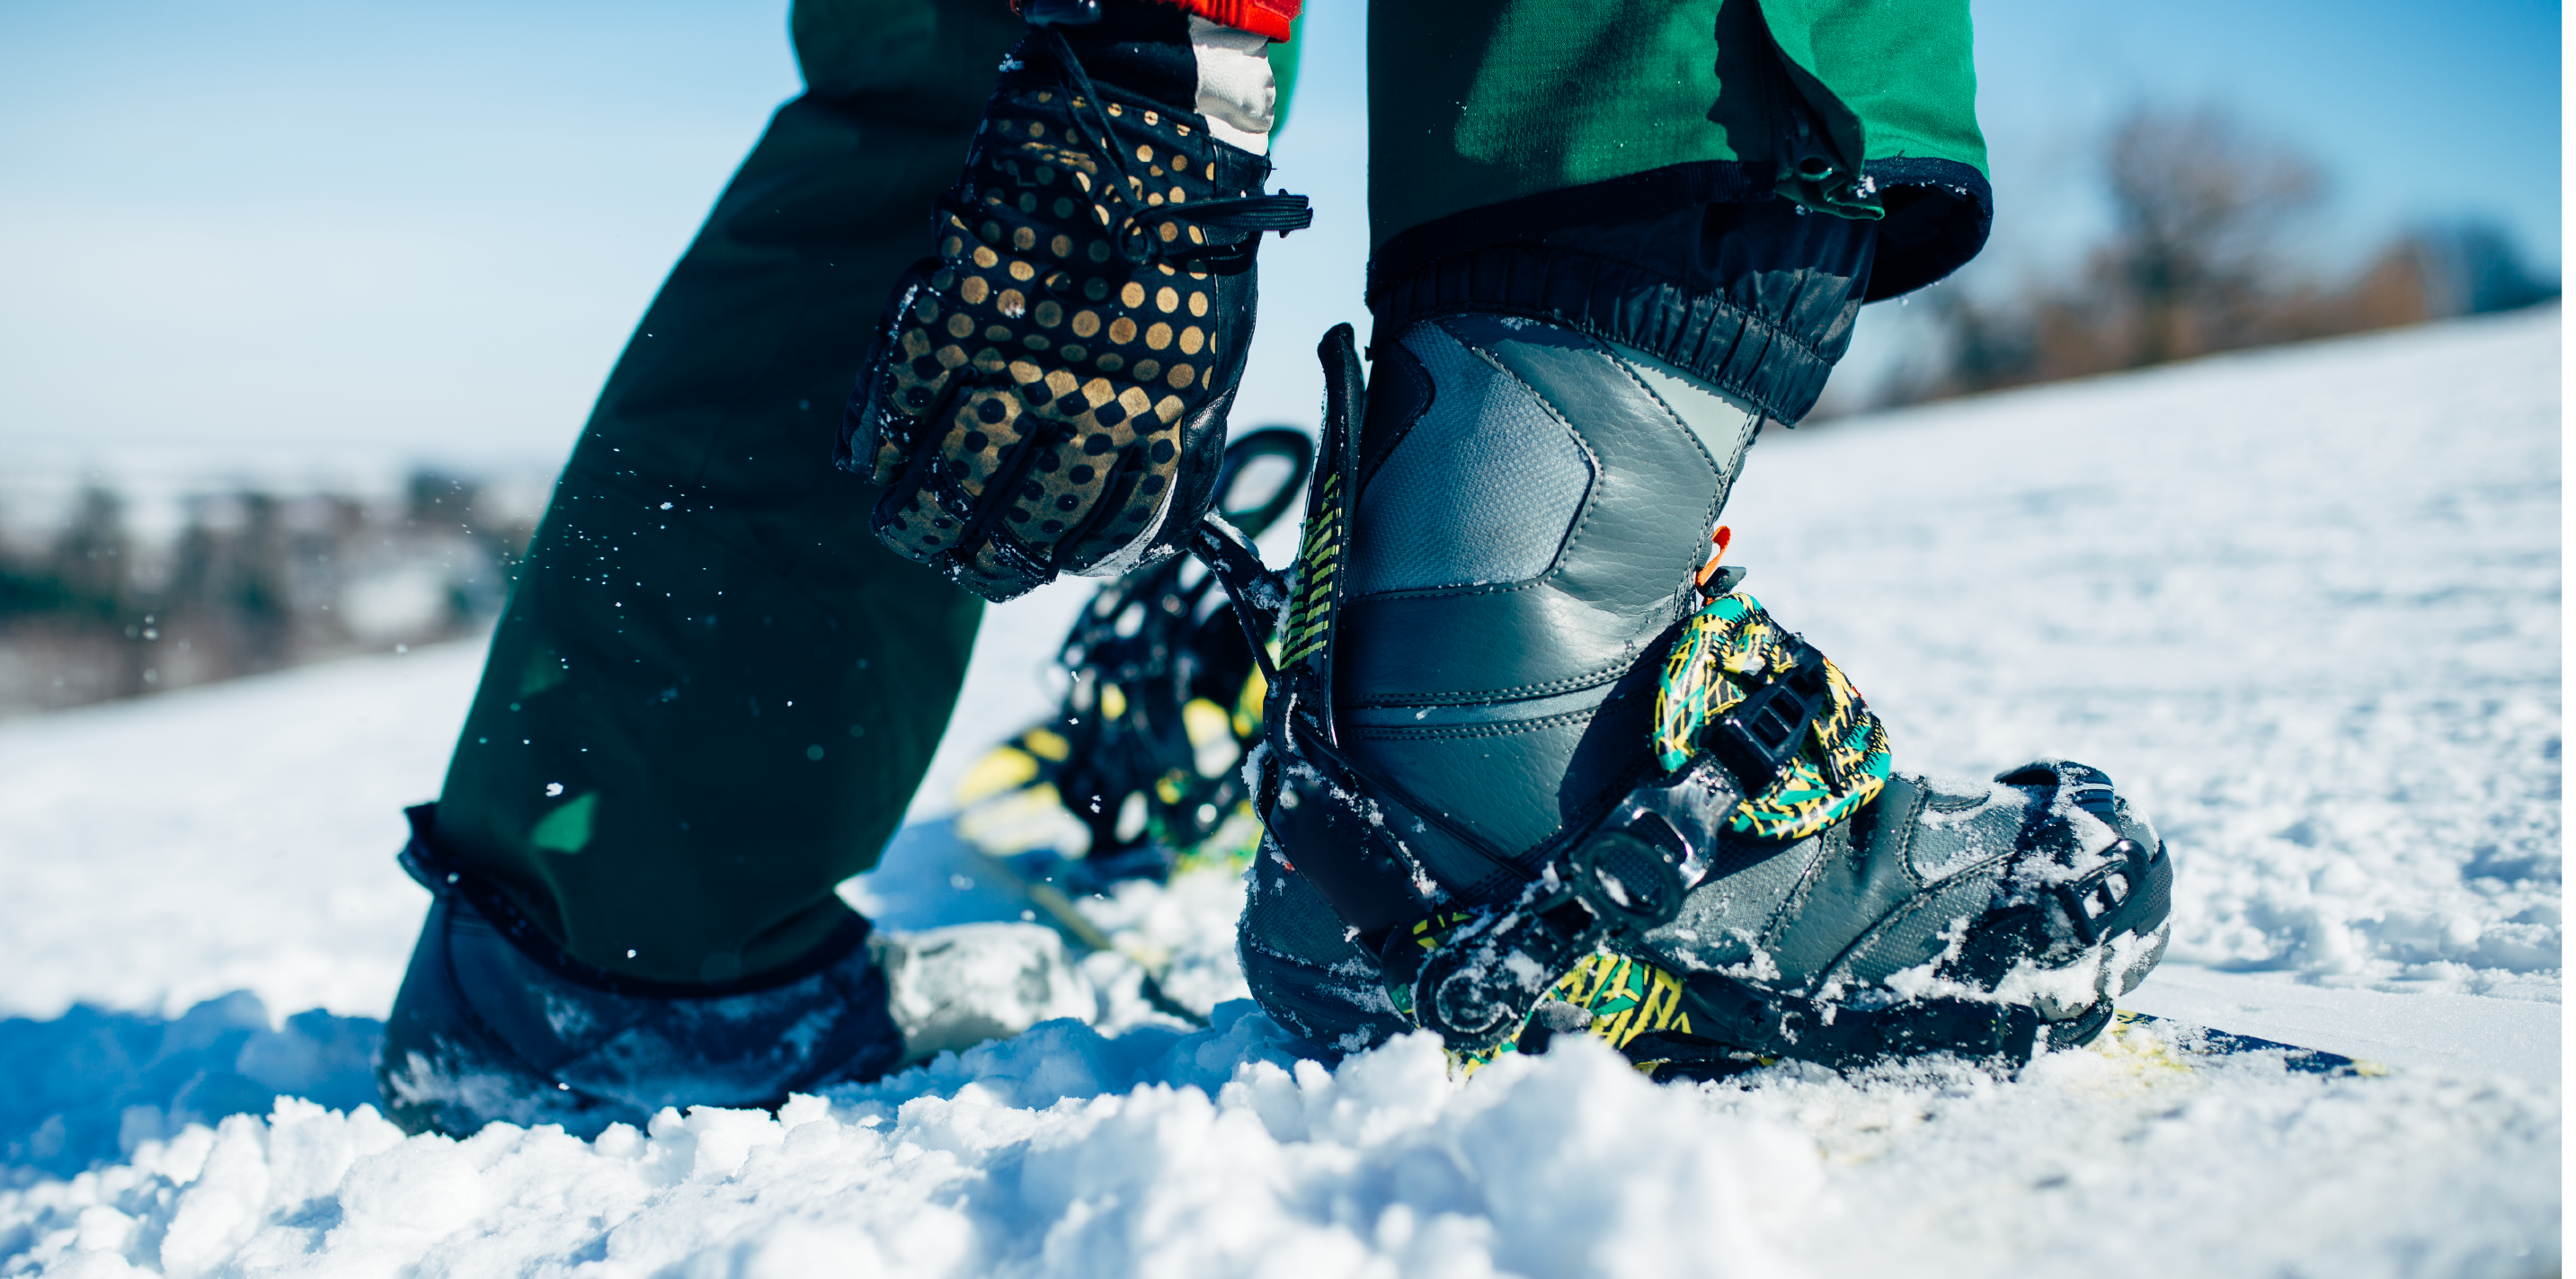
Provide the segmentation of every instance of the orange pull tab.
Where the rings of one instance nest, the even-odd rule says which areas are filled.
[[[1714,531],[1711,538],[1714,548],[1710,557],[1696,575],[1695,586],[1705,593],[1708,584],[1720,565],[1732,539],[1730,526],[1720,525]]]

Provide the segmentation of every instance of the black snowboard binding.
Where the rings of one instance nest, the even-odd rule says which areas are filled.
[[[1418,1020],[1471,1058],[1538,1047],[1575,1012],[1596,1014],[1578,995],[1596,951],[1629,956],[1678,987],[1661,1015],[1603,1036],[1661,1077],[1709,1078],[1787,1057],[1843,1067],[1937,1051],[2020,1063],[2044,1048],[2086,1044],[2108,1025],[2115,997],[2134,987],[2162,956],[2169,928],[2171,864],[2151,828],[2114,795],[2107,778],[2080,764],[2044,761],[2002,775],[1992,787],[1949,787],[1897,773],[1873,803],[1816,835],[1783,844],[1701,825],[1690,838],[1667,819],[1673,789],[1725,793],[1717,779],[1640,789],[1616,817],[1548,870],[1508,908],[1462,913],[1438,946],[1397,951],[1387,976]],[[1531,969],[1569,974],[1533,991]]]
[[[1366,405],[1347,327],[1326,337],[1327,427],[1256,760],[1267,850],[1310,885],[1377,959],[1387,1002],[1471,1065],[1572,1029],[1599,1035],[1665,1075],[1709,1075],[1784,1056],[1843,1066],[1932,1050],[2014,1060],[2098,1035],[2119,995],[2162,955],[2172,869],[2156,836],[2089,767],[2054,762],[2007,772],[1995,788],[1947,788],[1893,771],[1885,731],[1840,670],[1699,559],[1761,414],[1639,353],[1526,319],[1466,313],[1420,322],[1378,345],[1380,375]],[[1282,584],[1210,535],[1198,549],[1226,577],[1255,632]]]
[[[1246,854],[1258,838],[1241,773],[1241,757],[1259,737],[1265,684],[1244,628],[1225,613],[1228,600],[1202,562],[1182,555],[1100,586],[1069,632],[1059,653],[1070,687],[1055,718],[1023,731],[981,759],[961,785],[959,828],[968,840],[1035,876],[1062,879],[1074,891],[1092,891],[1126,878],[1164,879],[1184,857]],[[1260,536],[1286,512],[1312,469],[1312,445],[1305,433],[1277,427],[1255,431],[1228,446],[1217,486],[1219,516],[1247,538]]]

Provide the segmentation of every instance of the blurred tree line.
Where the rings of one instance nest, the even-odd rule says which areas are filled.
[[[511,570],[533,532],[534,512],[467,478],[420,470],[390,504],[323,492],[283,496],[251,489],[189,496],[176,537],[144,539],[130,527],[126,501],[106,487],[86,487],[47,535],[0,537],[0,715],[57,708],[251,674],[328,657],[469,634],[499,612]]]
[[[2002,296],[1981,296],[1972,288],[1939,288],[1925,295],[1939,338],[1934,355],[1896,373],[1872,398],[1898,404],[2133,368],[2220,352],[2524,307],[2558,296],[2558,282],[2534,277],[2500,228],[2476,221],[2421,226],[2395,237],[2347,279],[2319,280],[2294,246],[2303,219],[2321,204],[2326,184],[2314,163],[2290,149],[2265,141],[2217,109],[2140,108],[2117,122],[2099,153],[2113,228],[2073,272],[2031,281]]]

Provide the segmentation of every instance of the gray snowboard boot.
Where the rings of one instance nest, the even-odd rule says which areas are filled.
[[[1711,532],[1762,416],[1754,407],[1637,351],[1518,316],[1455,313],[1380,338],[1362,431],[1357,363],[1327,338],[1328,425],[1268,715],[1262,795],[1273,855],[1333,910],[1377,970],[1387,1006],[1473,1060],[1579,1025],[1685,1074],[1786,1055],[1838,1064],[1934,1049],[2023,1058],[2040,1046],[2088,1039],[2162,949],[2171,870],[2153,831],[2083,765],[2036,765],[2006,774],[1992,790],[1945,789],[1894,772],[1885,732],[1841,671],[1704,562]]]
[[[798,968],[720,987],[674,988],[593,969],[552,946],[508,902],[444,862],[425,837],[433,818],[426,804],[410,813],[415,831],[402,862],[435,896],[388,1024],[377,1076],[389,1117],[408,1131],[467,1136],[489,1123],[554,1124],[587,1138],[620,1121],[641,1127],[664,1106],[776,1107],[793,1094],[873,1079],[940,1053],[1020,1032],[1041,1019],[1095,1016],[1095,995],[1053,932],[1032,925],[986,924],[895,934],[875,932],[859,917]]]

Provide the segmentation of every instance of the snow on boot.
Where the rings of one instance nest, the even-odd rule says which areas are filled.
[[[1711,841],[1714,859],[1672,920],[1629,942],[1637,952],[1682,975],[1679,1022],[1663,1034],[1621,1046],[1642,1062],[1664,1062],[1667,1074],[1719,1074],[1770,1058],[1791,1057],[1841,1066],[1936,1049],[2023,1061],[2039,1049],[2088,1043],[2110,1022],[2115,998],[2133,988],[2162,957],[2170,932],[2171,862],[2158,835],[2097,770],[2065,761],[2043,761],[2006,772],[1989,785],[1896,774],[1872,804],[1824,831],[1786,844],[1726,833]]]
[[[1527,318],[1457,313],[1421,322],[1382,342],[1362,433],[1357,365],[1340,330],[1326,344],[1328,423],[1259,763],[1271,847],[1375,955],[1388,1005],[1474,1062],[1521,1041],[1538,1006],[1602,951],[1666,970],[1683,991],[1657,1025],[1622,1030],[1680,1056],[1851,1061],[1934,1049],[2025,1058],[2040,1042],[2065,1043],[2096,1033],[2116,995],[2160,955],[2172,871],[2153,833],[2080,764],[2017,769],[1993,795],[1944,797],[1894,774],[1884,729],[1840,670],[1700,559],[1760,415],[1749,406],[1635,352]]]
[[[1180,556],[1103,584],[1076,620],[1059,652],[1069,688],[1056,716],[993,748],[960,781],[958,832],[993,856],[1029,858],[1015,868],[1033,876],[1062,878],[1071,892],[1099,891],[1124,878],[1164,879],[1184,859],[1196,857],[1237,866],[1259,837],[1241,778],[1240,757],[1259,738],[1263,680],[1242,628],[1226,612],[1226,597],[1200,561]],[[1267,428],[1228,446],[1218,481],[1216,511],[1248,537],[1257,537],[1286,513],[1313,461],[1310,437],[1289,428]]]
[[[411,811],[415,833],[402,862],[435,896],[386,1029],[377,1077],[389,1117],[408,1131],[468,1135],[488,1123],[555,1124],[587,1138],[618,1122],[641,1126],[665,1106],[775,1107],[792,1094],[873,1079],[918,1060],[1059,1016],[1091,1017],[1097,1001],[1053,933],[1032,925],[981,925],[904,935],[874,934],[860,918],[800,968],[718,987],[677,987],[597,970],[561,952],[488,885],[447,864],[421,835],[430,820],[425,806]]]

